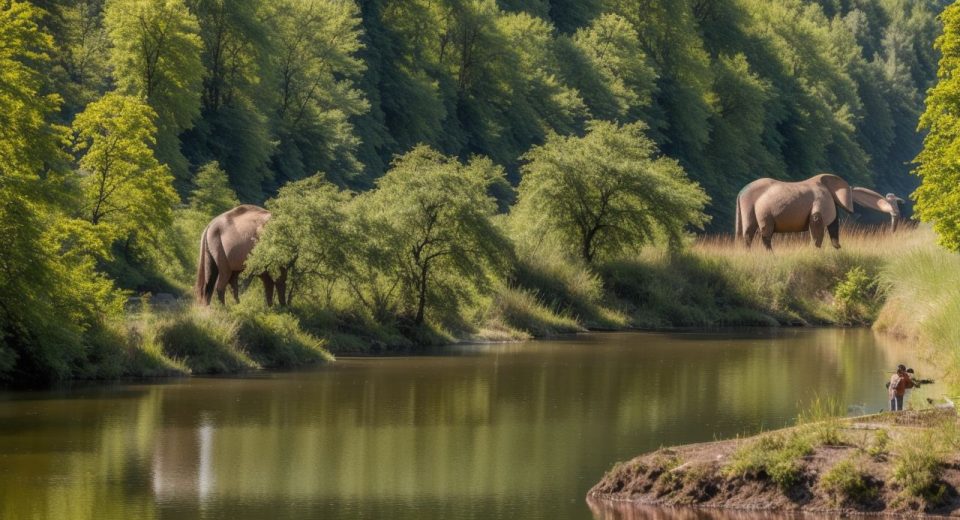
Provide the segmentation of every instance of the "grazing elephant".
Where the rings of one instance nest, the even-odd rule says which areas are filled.
[[[196,282],[194,290],[197,300],[204,305],[209,305],[213,291],[216,290],[219,301],[224,304],[226,286],[230,284],[235,301],[239,303],[238,287],[239,275],[243,270],[246,259],[252,251],[263,228],[272,215],[267,210],[253,205],[241,205],[213,218],[204,231],[201,238]],[[273,292],[276,287],[280,305],[286,305],[286,270],[281,270],[280,275],[275,279],[267,272],[259,274],[264,286],[267,306],[273,306]]]
[[[892,193],[888,193],[885,197],[874,191],[865,188],[857,187],[853,187],[853,199],[856,205],[889,214],[891,218],[891,233],[897,230],[901,214],[899,205],[905,201]]]
[[[838,176],[830,174],[820,174],[803,181],[795,182],[786,182],[768,178],[758,179],[745,186],[737,196],[736,217],[736,237],[744,237],[747,247],[751,245],[754,235],[759,231],[764,245],[769,251],[773,234],[777,233],[810,231],[817,248],[821,247],[825,228],[828,232],[833,246],[840,249],[837,204],[852,213],[853,209],[852,190],[848,183]]]

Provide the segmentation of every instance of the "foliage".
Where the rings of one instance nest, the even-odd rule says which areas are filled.
[[[362,72],[364,65],[355,56],[360,47],[358,8],[354,2],[334,0],[284,0],[270,3],[268,15],[273,21],[271,67],[275,72],[270,91],[275,94],[271,104],[276,108],[275,133],[279,139],[278,149],[272,160],[278,183],[303,178],[319,171],[334,173],[341,182],[349,178],[361,168],[354,155],[358,144],[349,119],[366,111],[368,106],[361,92],[354,88],[352,81]]]
[[[475,158],[465,164],[425,147],[418,147],[395,161],[391,170],[378,181],[376,189],[365,194],[360,206],[374,221],[382,236],[366,236],[381,242],[385,257],[391,264],[388,272],[395,276],[400,289],[403,311],[418,325],[424,322],[427,309],[445,301],[455,305],[457,300],[450,301],[450,296],[464,293],[463,280],[482,285],[488,278],[488,273],[500,270],[511,258],[511,247],[505,236],[493,224],[490,218],[496,210],[496,203],[486,192],[493,185],[503,180],[504,171],[487,159]],[[362,242],[365,237],[355,237]]]
[[[201,84],[204,71],[200,59],[201,45],[198,22],[182,0],[107,0],[104,7],[104,24],[111,44],[109,57],[118,89],[123,93],[144,98],[157,114],[157,155],[181,179],[187,175],[187,163],[180,150],[179,134],[192,127],[199,114]]]
[[[60,105],[60,97],[52,92],[43,70],[50,61],[53,49],[51,37],[37,25],[42,13],[27,2],[2,2],[0,6],[0,134],[0,300],[0,379],[15,377],[25,379],[69,377],[86,355],[88,335],[96,331],[104,317],[118,314],[120,301],[109,280],[97,272],[90,251],[103,249],[87,228],[63,210],[71,198],[66,153],[67,129],[50,122]]]
[[[755,440],[740,446],[731,456],[730,462],[722,469],[727,475],[754,478],[769,478],[782,489],[787,489],[799,482],[802,476],[802,468],[801,459],[813,452],[814,446],[805,435],[793,431],[784,433],[764,435]]]
[[[924,432],[903,439],[896,445],[891,477],[893,481],[899,485],[906,496],[923,499],[932,504],[937,504],[945,497],[946,487],[940,481],[944,466],[944,444],[933,438],[934,432]]]
[[[877,281],[869,275],[863,267],[857,266],[846,273],[844,280],[838,284],[834,292],[834,306],[836,307],[839,320],[846,323],[869,323],[876,314],[877,306]]]
[[[341,191],[318,176],[289,183],[281,189],[277,197],[268,202],[267,207],[271,212],[271,218],[247,264],[248,273],[270,272],[277,276],[282,268],[288,271],[287,294],[290,300],[302,291],[315,289],[320,284],[335,280],[346,260],[346,249],[352,237],[347,236],[345,226],[346,214],[344,206],[350,199],[350,193]]]
[[[154,111],[136,97],[111,93],[92,103],[74,119],[73,130],[76,136],[75,151],[83,153],[78,162],[79,167],[83,217],[96,227],[108,229],[104,232],[108,242],[135,237],[155,235],[157,229],[169,226],[172,220],[172,207],[178,200],[172,186],[172,175],[167,167],[158,163],[151,148],[155,141]]]
[[[674,247],[679,246],[689,227],[702,227],[708,218],[701,212],[708,198],[696,184],[688,180],[682,168],[672,159],[654,157],[655,145],[643,135],[644,125],[637,123],[621,126],[604,122],[592,122],[583,138],[552,135],[543,146],[536,147],[526,154],[517,212],[523,223],[534,235],[555,234],[586,262],[593,262],[597,256],[611,256],[640,246],[662,236]]]
[[[862,471],[855,460],[848,458],[837,463],[824,473],[819,480],[820,485],[833,499],[837,505],[850,501],[857,503],[864,503],[876,497],[879,489],[869,485]]]
[[[229,180],[226,173],[216,161],[211,161],[197,170],[194,180],[195,189],[191,193],[189,197],[189,205],[191,209],[208,216],[218,215],[240,204],[236,194],[229,184]]]
[[[919,163],[915,173],[923,179],[921,185],[915,193],[917,215],[924,221],[932,222],[942,245],[954,251],[960,250],[960,185],[960,171],[957,164],[960,121],[957,115],[958,101],[957,92],[960,87],[960,75],[956,74],[960,67],[960,5],[952,4],[939,16],[943,23],[943,33],[935,43],[942,54],[937,75],[939,82],[927,93],[926,109],[920,120],[920,128],[928,130],[922,150],[915,160]]]

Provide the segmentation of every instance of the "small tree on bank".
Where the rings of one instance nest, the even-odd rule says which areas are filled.
[[[703,211],[709,198],[698,184],[688,178],[680,165],[673,159],[654,156],[658,152],[653,142],[645,136],[643,123],[620,125],[611,122],[596,121],[589,123],[585,137],[550,135],[544,145],[533,148],[523,157],[528,162],[523,168],[515,217],[532,233],[554,235],[585,261],[591,263],[599,256],[616,254],[632,248],[637,248],[663,236],[672,247],[678,246],[689,227],[701,228],[709,220]]]
[[[379,224],[378,228],[385,231],[385,249],[396,269],[405,302],[415,324],[422,325],[433,297],[438,296],[437,286],[442,285],[451,291],[455,280],[468,280],[482,285],[491,267],[502,265],[511,255],[510,243],[489,219],[497,210],[496,201],[486,193],[491,184],[503,181],[504,171],[486,158],[475,158],[463,165],[456,158],[445,156],[425,146],[419,146],[395,160],[390,171],[378,181],[376,189],[363,195],[363,202]]]
[[[271,218],[246,265],[248,273],[270,272],[275,275],[282,270],[287,270],[288,299],[321,281],[333,281],[341,274],[345,260],[345,248],[350,239],[345,236],[346,203],[350,200],[351,194],[326,181],[320,174],[309,178],[289,183],[283,187],[275,198],[267,202],[267,207],[271,212]]]

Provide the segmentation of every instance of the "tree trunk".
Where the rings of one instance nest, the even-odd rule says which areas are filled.
[[[427,285],[429,264],[424,264],[421,270],[419,284],[419,295],[418,308],[415,319],[415,324],[419,325],[423,324],[425,315],[425,308],[427,296]]]

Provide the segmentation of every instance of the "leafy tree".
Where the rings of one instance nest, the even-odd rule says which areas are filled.
[[[551,135],[545,144],[534,148],[525,155],[526,163],[519,190],[518,215],[533,234],[555,234],[586,262],[594,262],[598,256],[617,254],[627,249],[635,249],[659,237],[665,237],[672,246],[677,246],[690,227],[700,228],[709,220],[702,211],[709,198],[697,184],[690,181],[675,160],[663,157],[655,158],[656,146],[644,133],[645,127],[641,122],[622,125],[596,121],[588,124],[588,133],[583,137]]]
[[[194,179],[195,188],[189,196],[189,202],[190,208],[210,217],[220,214],[240,204],[236,194],[230,186],[226,173],[215,160],[199,168]]]
[[[594,19],[589,25],[577,31],[572,40],[574,45],[586,60],[585,65],[573,60],[570,64],[573,69],[566,74],[572,76],[594,117],[599,118],[632,121],[643,116],[642,109],[650,104],[655,86],[656,73],[647,62],[634,27],[623,17],[610,13]],[[599,84],[590,84],[591,79]],[[596,75],[595,80],[588,75]]]
[[[179,134],[192,127],[199,114],[202,83],[204,71],[200,58],[202,47],[197,20],[187,8],[183,0],[106,0],[104,21],[111,44],[110,60],[118,88],[124,94],[142,96],[157,114],[157,154],[159,159],[169,166],[181,181],[186,180],[188,165],[180,150]]]
[[[383,248],[396,270],[404,307],[417,326],[425,321],[427,310],[443,299],[443,292],[456,291],[465,279],[475,283],[484,283],[489,270],[503,265],[510,257],[510,247],[505,237],[493,224],[490,217],[496,212],[496,203],[487,193],[488,187],[503,180],[504,170],[485,158],[474,158],[466,165],[424,146],[419,146],[395,160],[390,171],[378,181],[376,189],[361,196],[367,212],[379,225],[387,241]]]
[[[61,208],[69,202],[67,158],[63,151],[68,129],[50,123],[60,106],[60,97],[50,91],[49,77],[43,72],[49,68],[54,49],[51,37],[37,26],[42,13],[28,2],[0,1],[0,132],[0,297],[0,378],[68,377],[81,365],[86,354],[86,333],[98,324],[105,314],[118,312],[120,304],[109,281],[95,271],[93,260],[86,252],[97,245],[82,223],[69,219]]]
[[[279,190],[278,195],[266,204],[271,213],[271,218],[247,264],[248,271],[252,273],[270,272],[276,274],[283,270],[287,271],[288,302],[293,296],[317,287],[324,282],[332,282],[343,271],[347,242],[353,238],[345,236],[346,206],[351,197],[351,193],[342,191],[319,175],[289,183]]]
[[[73,127],[76,138],[75,151],[84,153],[79,160],[84,217],[92,224],[105,229],[104,234],[113,239],[125,239],[138,236],[151,237],[159,229],[171,223],[173,206],[179,201],[172,185],[173,178],[168,167],[158,162],[151,148],[155,142],[156,127],[153,122],[156,116],[152,109],[137,97],[111,93],[90,105],[76,117]]]
[[[354,3],[331,0],[286,0],[272,3],[271,15],[275,28],[272,34],[275,49],[272,60],[276,132],[280,142],[273,160],[278,182],[303,178],[319,171],[334,172],[341,181],[361,170],[354,153],[358,145],[349,117],[363,113],[369,108],[360,91],[352,83],[363,70],[363,63],[355,57],[360,47],[358,10]]]
[[[270,74],[268,60],[273,50],[270,41],[270,25],[263,2],[252,0],[189,0],[188,4],[198,20],[203,48],[201,59],[205,71],[201,101],[201,116],[193,128],[183,135],[184,153],[195,165],[215,160],[229,172],[233,186],[249,201],[263,198],[263,185],[271,177],[269,162],[275,147],[270,127],[270,95],[262,88]]]
[[[929,131],[923,142],[923,148],[917,158],[919,165],[915,171],[922,179],[921,185],[913,195],[916,201],[915,211],[922,221],[932,222],[942,245],[954,251],[960,251],[960,147],[960,118],[957,114],[960,109],[960,4],[951,4],[941,15],[944,29],[936,44],[942,55],[938,72],[939,81],[929,92],[926,99],[926,110],[920,119],[920,127]]]

